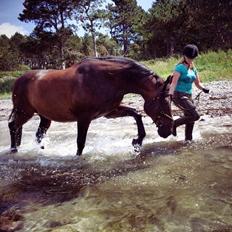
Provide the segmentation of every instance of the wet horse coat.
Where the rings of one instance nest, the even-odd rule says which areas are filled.
[[[9,126],[11,137],[11,151],[16,152],[21,142],[22,130],[22,125],[26,122],[36,113],[40,116],[41,120],[38,129],[36,133],[37,141],[40,142],[50,125],[52,120],[60,122],[67,122],[78,121],[77,154],[81,155],[84,147],[87,133],[90,122],[94,119],[103,116],[110,118],[129,116],[135,117],[138,129],[138,138],[133,140],[133,145],[141,145],[145,136],[145,132],[141,117],[134,109],[120,105],[124,95],[128,93],[134,93],[139,94],[145,99],[144,110],[151,117],[158,127],[158,132],[162,137],[166,137],[171,134],[172,122],[170,103],[166,98],[165,92],[167,84],[157,75],[152,72],[144,66],[130,59],[118,57],[105,57],[103,58],[87,58],[67,69],[63,70],[36,70],[28,72],[16,80],[12,95],[13,105],[13,109],[9,119]]]

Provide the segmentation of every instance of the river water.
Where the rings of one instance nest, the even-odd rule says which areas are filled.
[[[178,136],[162,139],[158,137],[155,126],[148,117],[143,118],[147,134],[140,154],[134,152],[130,141],[137,135],[136,125],[131,118],[109,119],[100,118],[92,122],[88,134],[85,149],[81,158],[75,157],[76,147],[76,123],[57,123],[53,122],[44,141],[44,151],[35,142],[35,134],[39,121],[37,116],[24,125],[22,144],[18,153],[13,155],[8,153],[10,140],[6,120],[0,120],[0,231],[43,232],[59,232],[63,231],[94,232],[142,231],[147,232],[165,231],[169,232],[232,231],[232,131],[231,116],[213,117],[203,115],[196,125],[194,132],[194,142],[186,145],[183,141],[184,128],[178,128]]]

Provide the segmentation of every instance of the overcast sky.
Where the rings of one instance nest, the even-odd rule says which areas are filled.
[[[16,33],[14,32],[18,32],[22,34],[27,34],[29,35],[32,31],[34,27],[34,23],[26,23],[22,22],[17,19],[20,12],[21,13],[23,9],[23,4],[24,0],[0,0],[0,35],[5,34],[9,37],[10,37]],[[155,0],[137,0],[138,5],[142,6],[143,9],[147,11],[152,5],[153,1]],[[80,31],[80,34],[84,33]]]

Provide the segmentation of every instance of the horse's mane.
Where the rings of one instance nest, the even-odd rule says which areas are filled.
[[[100,57],[96,58],[94,57],[90,57],[84,58],[81,62],[81,63],[87,61],[105,61],[114,63],[123,64],[124,70],[124,71],[128,72],[134,76],[134,77],[138,77],[142,78],[151,76],[151,75],[159,77],[157,76],[159,75],[154,74],[153,71],[148,68],[144,65],[132,59],[118,56],[108,56],[104,57]]]

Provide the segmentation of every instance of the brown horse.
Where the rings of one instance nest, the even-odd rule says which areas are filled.
[[[102,116],[109,118],[132,116],[136,120],[138,131],[138,138],[133,140],[132,144],[141,146],[143,140],[146,135],[141,117],[135,110],[135,109],[120,105],[124,95],[128,93],[140,94],[145,99],[144,110],[153,120],[157,126],[159,135],[163,137],[169,136],[172,132],[172,126],[173,122],[171,113],[170,102],[167,93],[167,88],[168,80],[165,82],[158,76],[144,66],[130,59],[119,57],[106,57],[102,58],[87,58],[65,70],[39,70],[29,71],[16,80],[12,93],[13,109],[9,118],[9,127],[11,138],[11,152],[17,152],[17,146],[21,144],[22,127],[36,112],[40,117],[40,123],[36,134],[37,142],[40,143],[52,121],[65,122],[77,121],[78,132],[77,143],[77,154],[81,155],[84,147],[88,128],[92,120]]]

